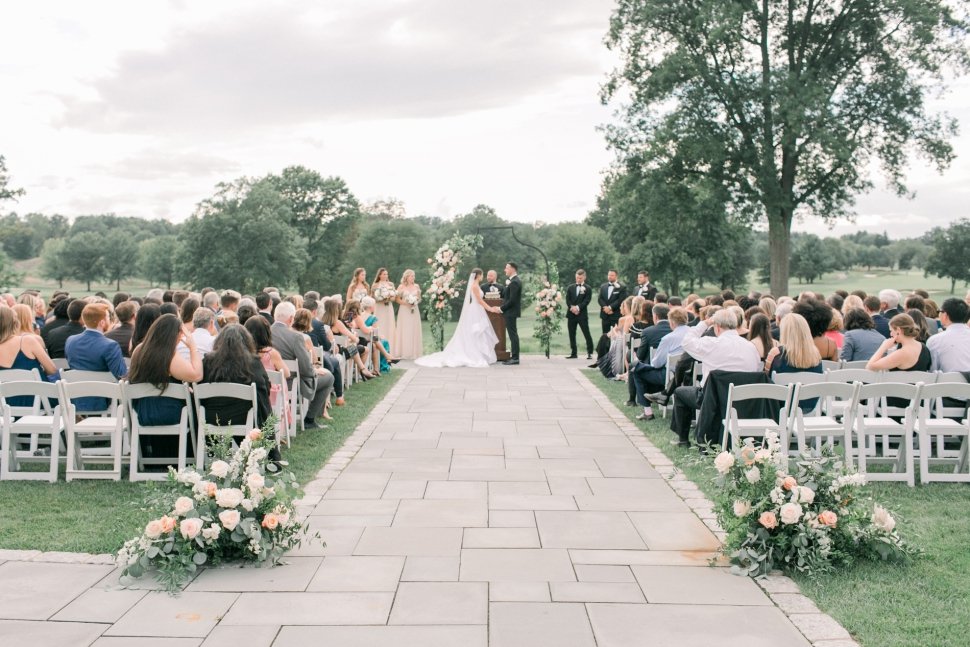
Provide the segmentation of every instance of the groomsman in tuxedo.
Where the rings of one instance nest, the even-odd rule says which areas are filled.
[[[592,359],[593,343],[589,328],[587,309],[591,301],[592,293],[590,286],[586,285],[586,272],[583,268],[576,271],[575,280],[576,282],[568,287],[566,293],[567,315],[567,323],[571,355],[566,359],[574,359],[578,357],[577,350],[576,330],[578,325],[584,336],[587,350],[587,359]]]
[[[483,293],[486,297],[491,292],[497,293],[503,298],[505,291],[504,286],[497,282],[497,272],[494,270],[488,270],[486,277],[486,281],[482,286]]]
[[[649,273],[643,270],[638,273],[638,285],[634,291],[634,296],[641,296],[648,300],[654,300],[658,290],[650,281]]]
[[[603,334],[607,334],[618,322],[620,317],[620,306],[627,295],[626,288],[618,282],[616,269],[608,271],[608,281],[601,286],[599,291],[598,304],[600,308],[600,314],[603,330]]]

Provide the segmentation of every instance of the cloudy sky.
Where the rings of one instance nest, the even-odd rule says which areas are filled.
[[[220,181],[277,171],[296,163],[344,178],[362,201],[393,197],[403,201],[409,214],[454,215],[486,202],[508,219],[549,222],[581,219],[591,207],[611,157],[596,127],[610,120],[611,109],[599,105],[597,91],[613,60],[602,44],[613,0],[329,0],[325,4],[278,0],[36,2],[7,7],[0,29],[0,148],[17,185],[28,190],[15,209],[74,215],[105,212],[182,220]],[[970,163],[961,156],[944,176],[916,163],[909,178],[918,198],[904,201],[880,190],[859,199],[859,220],[836,228],[835,234],[862,228],[885,229],[894,237],[918,234],[933,225],[967,215]],[[958,153],[970,150],[970,85],[962,83],[943,101],[949,111],[964,120],[964,135],[956,142]],[[824,233],[826,228],[809,220],[798,228]]]

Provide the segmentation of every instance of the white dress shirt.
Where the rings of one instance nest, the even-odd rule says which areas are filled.
[[[196,329],[192,332],[192,336],[195,342],[201,358],[212,351],[214,346],[215,336],[211,335],[206,329]],[[183,342],[179,342],[177,348],[177,352],[186,359],[190,359],[190,352],[188,346]]]
[[[702,337],[708,326],[704,321],[694,327],[690,327],[684,338],[682,345],[684,350],[696,360],[702,362],[702,385],[705,384],[710,371],[717,370],[752,372],[761,371],[761,360],[757,350],[751,342],[738,335],[737,330],[722,330],[720,336],[712,337]]]
[[[963,372],[970,371],[970,329],[967,324],[952,323],[945,331],[933,335],[927,340],[926,345],[930,351],[932,359],[931,370],[947,372]]]

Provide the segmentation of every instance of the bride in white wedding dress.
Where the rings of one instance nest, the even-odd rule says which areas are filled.
[[[424,367],[485,367],[496,362],[495,347],[498,341],[497,337],[488,318],[487,308],[480,285],[482,277],[482,270],[475,268],[469,279],[467,293],[456,330],[443,351],[418,358],[415,363]]]

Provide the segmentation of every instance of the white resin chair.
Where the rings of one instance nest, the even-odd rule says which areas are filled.
[[[151,384],[131,384],[125,381],[121,384],[130,427],[130,466],[129,477],[131,481],[156,480],[165,480],[168,472],[144,472],[144,465],[170,465],[175,463],[177,471],[186,468],[188,446],[195,446],[194,416],[189,386],[179,383],[169,383],[163,392]],[[143,425],[139,423],[135,403],[139,399],[147,397],[162,397],[180,401],[183,405],[179,422],[172,425]],[[178,448],[176,457],[164,457],[154,456],[149,459],[141,455],[140,437],[174,437],[178,438]]]
[[[0,433],[0,480],[46,480],[56,482],[58,477],[61,437],[64,427],[60,406],[51,406],[51,400],[57,401],[61,395],[58,386],[41,380],[35,372],[36,379],[21,381],[0,381],[0,408],[2,412],[2,429]],[[21,462],[45,462],[49,463],[47,471],[24,471],[19,469]],[[33,397],[33,404],[29,407],[11,405],[9,400],[16,397]],[[49,456],[45,456],[40,447],[40,438],[46,438],[49,443]]]
[[[774,384],[758,384],[736,385],[732,384],[729,386],[722,442],[723,449],[727,449],[729,439],[737,445],[741,443],[743,438],[752,437],[763,438],[768,431],[776,431],[783,448],[788,446],[788,411],[793,387]],[[740,419],[734,404],[743,401],[756,399],[777,401],[781,403],[778,421],[768,418]]]
[[[199,427],[199,432],[197,436],[196,457],[197,468],[201,471],[205,469],[206,447],[206,436],[243,436],[256,426],[257,414],[257,393],[255,384],[248,385],[231,383],[195,383],[192,388],[195,395],[196,409],[196,417]],[[213,397],[232,398],[246,401],[250,404],[245,423],[229,425],[207,423],[206,412],[204,401]]]
[[[915,430],[919,446],[920,472],[921,482],[970,482],[970,471],[968,471],[968,443],[970,443],[970,419],[966,415],[966,404],[957,419],[940,414],[948,413],[947,409],[957,409],[957,407],[943,407],[943,398],[966,401],[970,400],[970,384],[964,383],[947,382],[922,386],[920,396],[921,400],[917,416]],[[959,438],[960,446],[956,453],[948,453],[943,450],[946,438]],[[947,473],[930,471],[930,465],[952,465],[952,470]],[[936,439],[936,454],[932,451]]]
[[[66,479],[102,479],[121,480],[122,456],[127,443],[122,389],[118,382],[96,381],[71,382],[62,379],[59,383],[61,395],[61,406],[65,425],[67,452]],[[80,398],[103,398],[108,400],[108,406],[100,412],[83,411],[84,418],[79,417],[74,400]],[[109,469],[97,469],[92,466],[108,465]]]
[[[919,401],[922,384],[888,383],[860,384],[852,407],[855,413],[853,424],[853,434],[856,441],[859,472],[867,474],[868,480],[894,480],[905,481],[911,487],[915,485],[915,473],[913,457],[913,446],[916,411]],[[905,409],[901,420],[897,420],[888,413],[889,408],[884,402],[890,397],[903,399],[911,403]],[[874,463],[887,463],[891,466],[892,472],[870,471],[869,466]],[[882,439],[882,456],[877,455],[877,442]],[[897,449],[890,449],[891,440],[897,441]]]

